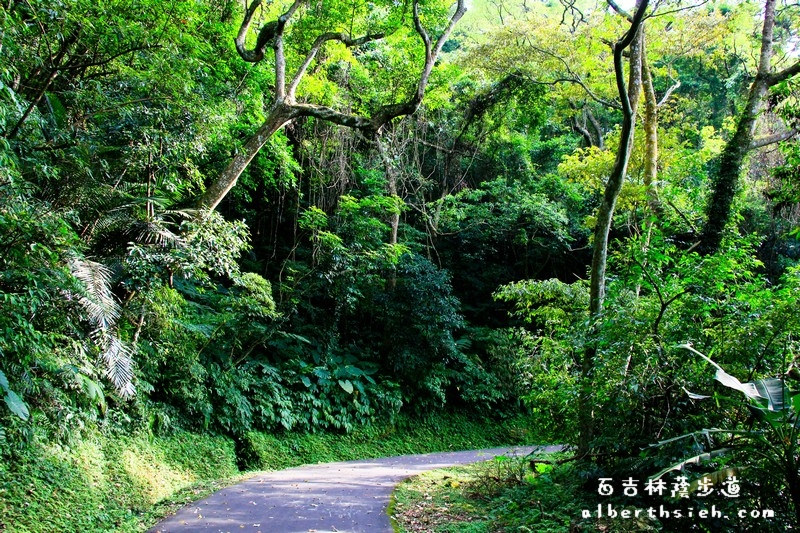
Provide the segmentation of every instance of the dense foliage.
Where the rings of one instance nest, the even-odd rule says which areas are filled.
[[[610,47],[629,29],[631,16],[613,2],[475,2],[440,49],[419,108],[369,130],[341,117],[373,116],[411,98],[423,63],[454,11],[446,2],[253,2],[244,36],[247,47],[273,43],[275,54],[253,63],[232,44],[246,13],[232,0],[154,1],[8,1],[0,13],[0,392],[0,454],[4,463],[26,465],[45,442],[74,446],[95,434],[224,435],[234,440],[241,464],[266,451],[270,436],[285,431],[344,433],[405,414],[472,412],[497,419],[524,411],[534,414],[531,430],[539,437],[577,444],[591,422],[590,452],[577,467],[591,492],[599,477],[651,476],[690,457],[717,450],[707,463],[687,466],[692,476],[735,469],[745,479],[743,501],[777,511],[776,529],[800,516],[800,448],[791,404],[770,404],[787,419],[758,419],[751,399],[726,392],[707,360],[680,346],[688,344],[744,383],[780,378],[789,396],[799,390],[800,316],[800,149],[793,135],[798,125],[797,5],[778,2],[770,54],[759,62],[766,2],[654,3],[625,62],[635,110],[633,141],[626,145]],[[203,197],[280,106],[279,60],[292,72],[304,72],[290,104],[314,111],[290,117],[275,127],[218,207],[206,210]],[[588,280],[606,184],[622,152],[631,156],[613,210],[604,297],[598,312],[589,312],[594,296]],[[755,454],[752,436],[760,423],[767,443],[786,447],[782,454]],[[703,241],[711,226],[722,228],[719,244]],[[746,120],[756,103],[752,128],[745,146]],[[315,50],[312,35],[335,35]],[[723,178],[737,155],[733,184]],[[754,101],[758,79],[771,82]]]

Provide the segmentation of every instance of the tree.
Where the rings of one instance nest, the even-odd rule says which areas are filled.
[[[701,234],[700,251],[706,254],[715,253],[719,248],[724,230],[731,217],[731,210],[734,198],[739,188],[739,177],[747,155],[753,149],[788,138],[795,134],[794,130],[757,140],[754,139],[757,120],[765,97],[770,88],[800,73],[800,60],[780,71],[774,71],[771,65],[774,53],[774,39],[777,0],[766,0],[764,10],[764,20],[761,35],[761,46],[756,74],[750,86],[744,107],[738,118],[734,134],[726,144],[719,161],[719,167],[713,181],[711,194],[706,209],[706,221]]]
[[[640,38],[640,29],[649,0],[639,0],[629,29],[623,37],[613,45],[613,51],[615,78],[623,115],[620,141],[613,169],[609,177],[602,200],[597,212],[597,220],[594,232],[594,239],[590,281],[590,297],[589,301],[590,319],[593,328],[600,317],[605,292],[608,240],[617,198],[622,188],[632,147],[635,112],[633,105],[638,99],[641,82],[641,47],[638,47],[638,53],[631,52],[631,68],[629,88],[625,85],[623,66],[623,51]],[[578,456],[588,456],[593,435],[592,378],[596,349],[590,341],[585,350],[581,362],[581,386],[579,400],[579,434]],[[637,97],[632,98],[634,90]]]
[[[351,33],[343,31],[320,31],[287,85],[287,62],[285,51],[288,24],[299,10],[308,4],[308,0],[296,0],[277,19],[262,26],[254,47],[247,50],[246,41],[248,32],[262,0],[253,0],[247,9],[235,42],[237,52],[244,61],[258,63],[265,58],[268,46],[273,49],[275,82],[273,100],[265,120],[214,182],[209,185],[200,201],[201,206],[213,210],[236,184],[241,174],[272,135],[290,121],[300,117],[312,117],[359,130],[369,138],[377,138],[385,125],[395,118],[414,113],[420,105],[433,68],[437,58],[455,25],[467,10],[465,0],[457,0],[456,9],[435,42],[422,24],[419,0],[413,0],[412,9],[413,26],[424,46],[424,62],[418,77],[415,89],[408,98],[400,102],[384,103],[372,111],[363,114],[337,110],[329,106],[298,101],[297,91],[301,81],[326,44],[330,42],[338,42],[349,48],[357,47],[385,38],[386,32],[367,33],[360,37],[353,37]]]

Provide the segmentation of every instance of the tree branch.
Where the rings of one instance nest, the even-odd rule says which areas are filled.
[[[613,0],[606,0],[609,6],[615,11],[619,14],[626,18],[629,22],[633,20],[632,15],[627,11],[622,8]]]
[[[768,76],[767,83],[771,87],[799,73],[800,73],[800,61],[797,62],[783,70],[772,74]]]
[[[583,137],[587,144],[587,147],[592,147],[594,144],[593,138],[586,126],[584,121],[583,125],[579,120],[577,116],[572,117],[572,128]],[[584,118],[585,121],[585,115]]]
[[[668,89],[660,101],[658,102],[657,107],[660,107],[664,105],[675,91],[680,88],[681,84],[680,80],[676,80],[674,84]]]
[[[271,40],[270,36],[265,33],[266,25],[260,31],[256,44],[252,50],[246,50],[246,38],[255,12],[262,2],[262,0],[253,0],[245,12],[244,18],[237,35],[234,40],[237,52],[244,61],[249,62],[258,62],[262,60],[267,46]]]
[[[274,42],[273,46],[275,58],[275,73],[276,77],[275,86],[275,94],[276,100],[281,101],[286,97],[286,85],[285,80],[286,62],[284,54],[283,37],[285,26],[288,21],[297,9],[305,0],[295,0],[291,7],[282,15],[278,19],[276,23]]]
[[[605,149],[602,127],[590,109],[586,109],[588,120],[592,125],[596,133],[598,142],[597,146],[602,150]]]
[[[234,40],[237,52],[244,61],[253,63],[261,61],[264,57],[266,49],[270,43],[274,42],[276,37],[282,34],[285,25],[294,13],[306,0],[296,0],[288,10],[276,20],[263,25],[260,31],[254,48],[251,50],[246,49],[246,38],[254,15],[256,11],[261,5],[263,0],[253,0],[245,12],[244,18],[237,35]]]
[[[366,133],[374,130],[373,123],[369,118],[357,115],[345,113],[341,112],[329,107],[320,105],[304,103],[292,103],[291,108],[297,112],[299,116],[308,116],[331,122],[338,125],[360,130]]]
[[[426,52],[426,61],[430,57],[431,51],[431,41],[429,36],[426,30],[422,25],[419,17],[418,2],[417,0],[414,0],[413,5],[413,20],[415,29],[422,39],[425,46]]]
[[[102,66],[107,64],[116,59],[129,53],[146,50],[162,48],[161,45],[144,45],[140,46],[135,46],[115,53],[103,59],[73,65],[68,62],[66,64],[59,68],[59,70],[80,70],[95,66]]]
[[[753,140],[749,146],[748,150],[759,148],[790,139],[800,132],[796,129],[790,129],[790,130]]]
[[[285,58],[283,54],[283,32],[286,24],[293,14],[307,0],[295,0],[291,7],[273,23],[262,28],[255,50],[248,51],[245,47],[245,37],[255,12],[262,0],[253,0],[247,10],[238,35],[235,40],[238,53],[246,61],[258,61],[263,58],[266,45],[272,40],[275,56],[275,70],[276,74],[275,97],[267,119],[234,157],[218,178],[208,188],[198,204],[207,209],[214,209],[236,183],[244,170],[271,136],[288,122],[302,116],[309,116],[359,130],[369,137],[379,134],[384,125],[396,117],[414,113],[421,103],[425,88],[438,55],[457,22],[467,10],[465,0],[457,0],[456,9],[445,29],[433,46],[418,17],[418,0],[414,0],[415,16],[414,25],[426,45],[425,62],[414,94],[406,102],[384,105],[369,117],[344,113],[325,106],[294,102],[294,93],[300,80],[323,44],[330,40],[337,40],[354,45],[379,38],[379,35],[368,35],[359,39],[351,39],[338,33],[333,32],[319,36],[291,83],[289,95],[287,99],[285,79]],[[274,23],[274,31],[265,32],[265,28],[271,28]]]
[[[528,42],[528,47],[534,51],[552,58],[556,60],[562,64],[566,70],[567,76],[555,79],[551,82],[533,82],[533,83],[554,85],[563,82],[573,83],[581,86],[590,98],[605,106],[617,109],[622,109],[620,105],[615,102],[603,99],[593,93],[583,80],[572,70],[568,62],[561,56],[551,51],[534,45]]]
[[[581,79],[576,77],[577,78],[560,78],[547,82],[542,82],[534,81],[531,83],[540,84],[554,85],[558,83],[573,83],[579,85],[587,94],[591,99],[605,106],[615,109],[621,110],[622,106],[616,102],[604,99],[594,94],[588,86]]]
[[[407,101],[383,106],[372,116],[373,129],[378,132],[386,123],[399,116],[413,114],[421,104],[428,81],[437,57],[456,24],[466,11],[466,0],[457,0],[456,9],[449,22],[433,46],[430,37],[422,25],[418,13],[418,0],[414,0],[413,8],[414,12],[414,25],[425,45],[426,53],[425,61],[417,85],[416,91]]]
[[[672,10],[660,12],[656,14],[656,13],[651,14],[648,18],[653,18],[667,15],[687,10],[694,9],[700,7],[709,2],[709,0],[703,0],[697,4],[677,8]]]

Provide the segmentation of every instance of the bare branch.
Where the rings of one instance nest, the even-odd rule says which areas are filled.
[[[340,112],[332,108],[326,106],[304,103],[294,103],[290,106],[297,114],[297,116],[309,116],[343,126],[363,131],[370,131],[374,130],[372,121],[368,118],[362,116]]]
[[[594,141],[592,136],[586,126],[585,122],[581,123],[576,115],[575,117],[572,118],[572,128],[583,137],[587,144],[587,147],[590,147],[594,145]]]
[[[661,107],[668,101],[671,96],[681,85],[680,80],[676,80],[674,84],[668,89],[660,101],[658,102],[657,107]]]
[[[413,5],[413,18],[415,29],[422,39],[425,46],[426,52],[426,59],[430,56],[431,50],[431,41],[429,36],[427,32],[421,23],[419,16],[419,10],[418,1],[414,0]]]
[[[275,94],[276,100],[280,100],[284,99],[286,94],[285,77],[286,64],[283,46],[283,35],[286,24],[296,10],[306,0],[295,0],[291,7],[282,15],[278,18],[275,30],[274,45],[273,45],[275,57],[275,73],[276,77],[275,86]]]
[[[572,17],[571,29],[573,33],[577,29],[578,25],[586,20],[584,13],[576,6],[577,0],[560,0],[560,2],[563,7],[562,16],[560,24],[565,24],[568,11]]]
[[[266,47],[271,40],[265,31],[268,25],[265,25],[260,32],[255,46],[253,50],[246,50],[246,36],[252,22],[253,15],[262,2],[262,0],[254,0],[245,11],[245,16],[238,33],[234,40],[236,49],[238,53],[243,60],[249,62],[257,62],[263,59]]]
[[[623,107],[619,103],[601,98],[594,94],[584,82],[578,78],[558,78],[550,81],[545,81],[531,80],[530,83],[541,85],[555,85],[559,83],[573,83],[581,86],[591,99],[603,105],[611,108],[620,110]]]
[[[597,146],[602,150],[605,149],[604,141],[603,136],[603,130],[600,124],[592,112],[591,109],[585,108],[586,114],[596,133],[598,142]]]
[[[646,18],[653,18],[667,15],[683,11],[688,10],[694,9],[702,6],[706,4],[710,0],[702,0],[701,2],[688,6],[677,8],[672,10],[655,13],[655,12]]]
[[[553,58],[560,62],[564,67],[567,73],[567,77],[558,78],[548,82],[538,82],[534,81],[531,83],[553,85],[564,82],[573,83],[581,86],[584,90],[592,99],[605,106],[617,109],[622,109],[621,105],[615,102],[603,99],[593,93],[586,83],[572,70],[568,62],[561,56],[551,51],[534,45],[529,42],[528,47],[535,51]]]

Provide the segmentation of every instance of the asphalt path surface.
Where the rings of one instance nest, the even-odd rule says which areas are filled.
[[[545,451],[559,451],[560,447],[512,447],[470,451],[448,452],[302,466],[281,471],[260,473],[240,483],[221,490],[203,500],[190,504],[152,528],[149,533],[202,532],[292,533],[311,532],[325,533],[338,532],[390,533],[392,529],[386,510],[394,487],[402,480],[425,471],[456,465],[488,460],[498,455],[526,455],[535,449]]]

